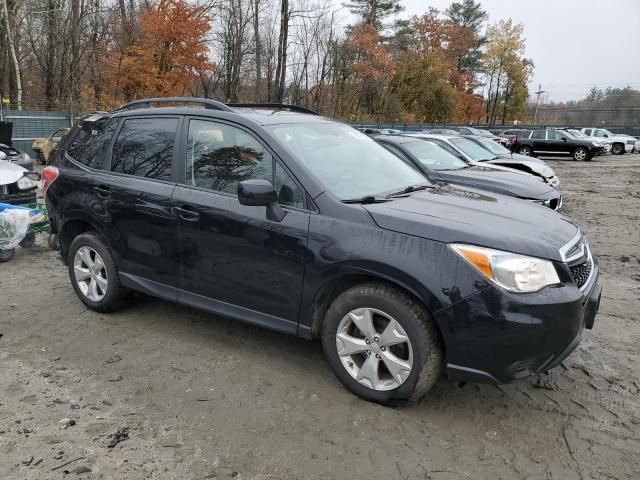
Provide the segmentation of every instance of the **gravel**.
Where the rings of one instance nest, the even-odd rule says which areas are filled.
[[[593,331],[587,331],[579,348],[549,375],[509,385],[460,385],[443,378],[423,401],[409,407],[388,408],[358,400],[340,385],[325,362],[319,344],[245,325],[141,295],[127,309],[108,315],[88,311],[78,300],[68,280],[66,269],[47,247],[44,235],[33,249],[17,249],[14,259],[0,267],[0,406],[0,478],[32,480],[82,474],[82,478],[173,479],[225,478],[248,479],[339,479],[350,478],[437,479],[640,479],[640,178],[640,154],[598,158],[591,162],[548,161],[560,176],[566,214],[582,225],[601,264],[602,306]],[[106,448],[124,425],[129,428],[116,448]],[[76,426],[62,430],[58,421],[72,413]]]

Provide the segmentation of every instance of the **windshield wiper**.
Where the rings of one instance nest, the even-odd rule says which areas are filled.
[[[342,200],[342,203],[353,204],[358,204],[356,203],[365,204],[380,203],[388,201],[387,198],[385,198],[373,195],[366,195],[360,198],[346,199]]]
[[[430,188],[434,188],[434,186],[429,184],[427,185],[422,184],[424,185],[410,185],[399,191],[389,194],[384,198],[392,198],[398,196],[407,194],[418,191],[423,190]]]

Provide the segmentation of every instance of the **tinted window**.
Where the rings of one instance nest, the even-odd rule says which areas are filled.
[[[202,120],[190,120],[187,149],[187,183],[199,187],[233,194],[237,194],[237,184],[241,181],[251,179],[264,179],[273,182],[273,159],[271,155],[255,138],[238,128],[224,124]]]
[[[590,136],[591,134],[592,129],[591,131],[591,129],[588,129],[584,130],[585,135]]]
[[[102,168],[106,152],[111,139],[118,123],[118,120],[104,119],[99,121],[91,123],[83,123],[67,149],[68,154],[76,161],[89,167],[98,169]]]
[[[531,139],[545,139],[546,137],[546,132],[543,130],[532,131]]]
[[[417,158],[419,162],[429,169],[438,170],[457,170],[467,167],[466,163],[434,143],[430,141],[416,141],[402,145]]]
[[[300,187],[294,182],[290,176],[279,163],[276,162],[275,167],[275,187],[278,194],[278,202],[281,204],[302,208],[304,207],[304,194]]]
[[[167,180],[171,179],[171,163],[178,120],[170,118],[150,118],[146,119],[126,119],[114,144],[111,165],[111,170],[115,172],[144,177]]]
[[[562,138],[558,131],[552,130],[551,130],[546,133],[548,133],[548,137],[546,137],[550,140],[559,140]]]
[[[283,147],[315,176],[328,190],[341,199],[359,198],[368,195],[392,191],[416,184],[422,184],[427,181],[425,177],[389,151],[369,137],[353,128],[342,124],[325,122],[327,123],[273,125],[267,127]]]

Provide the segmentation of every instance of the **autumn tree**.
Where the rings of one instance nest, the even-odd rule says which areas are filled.
[[[481,32],[484,25],[488,18],[488,14],[482,8],[481,4],[472,0],[464,0],[461,2],[454,2],[445,11],[445,15],[451,22],[460,27],[467,30],[473,39],[471,44],[467,50],[458,52],[457,65],[458,70],[470,73],[478,72],[482,59],[481,47],[485,43],[485,39]]]
[[[520,24],[514,24],[511,19],[499,21],[488,29],[487,34],[486,50],[483,59],[485,64],[486,90],[486,121],[494,125],[501,115],[501,122],[506,122],[519,115],[525,110],[528,93],[528,81],[533,69],[533,61],[524,58],[525,42],[523,36],[524,27]]]
[[[190,3],[186,0],[161,0],[159,4],[144,11],[139,15],[138,26],[141,36],[135,40],[119,66],[114,70],[113,60],[107,59],[106,70],[110,69],[112,73],[110,78],[112,91],[118,96],[119,91],[113,89],[117,85],[126,98],[183,95],[191,84],[197,79],[200,73],[211,69],[213,65],[208,60],[207,49],[204,39],[210,27],[205,7]]]

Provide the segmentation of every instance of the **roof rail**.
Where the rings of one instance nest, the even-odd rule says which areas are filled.
[[[315,115],[319,115],[319,113],[305,107],[300,106],[291,104],[267,103],[228,103],[227,106],[230,107],[241,107],[259,109],[269,109],[288,110],[293,112],[310,114]]]
[[[233,111],[228,106],[220,102],[213,100],[204,98],[184,97],[161,97],[159,98],[149,98],[134,100],[126,103],[114,110],[114,112],[136,108],[151,108],[151,103],[193,103],[202,105],[207,109],[226,111]]]

